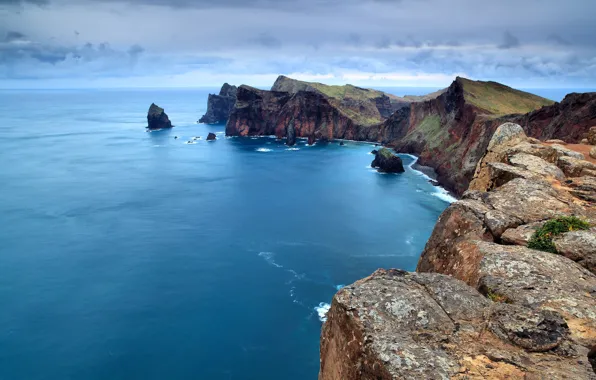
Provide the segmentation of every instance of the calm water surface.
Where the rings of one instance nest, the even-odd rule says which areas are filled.
[[[205,108],[206,90],[105,91],[0,91],[0,150],[3,164],[0,179],[0,379],[316,379],[319,365],[318,348],[322,313],[337,289],[371,273],[379,267],[395,267],[412,270],[438,216],[448,204],[439,190],[410,168],[403,175],[381,175],[370,169],[371,145],[354,143],[288,147],[270,138],[223,138],[224,127],[194,124]],[[165,108],[176,127],[172,131],[145,132],[146,112],[151,101]],[[218,134],[218,141],[185,144],[192,136],[205,136],[211,131]],[[405,164],[413,159],[404,155]]]

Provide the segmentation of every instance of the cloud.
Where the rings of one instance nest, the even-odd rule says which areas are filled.
[[[552,34],[547,37],[547,39],[550,41],[563,46],[568,46],[572,45],[571,42],[568,41],[562,37],[556,34]]]
[[[282,46],[282,42],[277,38],[266,32],[264,32],[249,40],[256,44],[270,49],[277,49],[281,47]]]
[[[503,43],[498,47],[501,49],[508,49],[518,47],[520,44],[519,39],[508,31],[506,33],[505,31],[503,38]]]
[[[129,80],[136,83],[134,78],[167,77],[186,78],[188,84],[204,85],[224,78],[243,78],[255,85],[270,85],[256,82],[283,73],[295,73],[332,78],[338,82],[343,78],[368,78],[361,81],[378,81],[370,78],[405,78],[407,73],[416,73],[410,78],[441,78],[459,73],[482,79],[536,83],[553,83],[557,81],[596,85],[595,59],[596,55],[596,28],[591,15],[596,13],[596,2],[569,0],[564,3],[557,0],[506,0],[487,2],[479,9],[476,0],[222,0],[83,0],[13,1],[0,0],[1,5],[18,5],[18,13],[0,12],[0,77],[4,79],[36,78],[40,81],[61,78],[82,81],[86,78]]]

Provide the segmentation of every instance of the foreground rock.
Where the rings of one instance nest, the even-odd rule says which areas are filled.
[[[520,305],[494,302],[459,280],[439,274],[411,273],[395,270],[379,270],[372,275],[340,290],[334,298],[321,337],[321,362],[319,380],[393,379],[506,379],[540,378],[541,374],[549,373],[549,379],[589,379],[595,377],[588,358],[589,349],[574,341],[569,328],[560,313],[548,310],[536,310]]]
[[[206,139],[207,141],[211,141],[216,140],[216,135],[213,133],[209,133]]]
[[[519,125],[506,124],[499,127],[488,143],[485,156],[478,163],[470,189],[441,215],[419,261],[416,274],[393,270],[382,270],[339,291],[334,298],[322,332],[320,379],[596,379],[596,202],[596,176],[569,177],[565,169],[573,159],[573,167],[586,167],[586,162],[527,137]],[[549,220],[560,216],[573,216],[589,223],[593,229],[561,233],[552,240],[558,254],[530,249],[527,245],[533,234]]]
[[[377,151],[374,151],[375,157],[371,164],[371,167],[377,168],[379,172],[390,173],[401,173],[405,171],[403,165],[401,158],[386,148],[383,148]]]
[[[170,121],[167,114],[164,111],[164,109],[152,103],[148,111],[147,119],[148,123],[147,129],[152,130],[157,130],[161,129],[172,128],[173,126]]]
[[[231,112],[234,107],[237,97],[237,87],[225,83],[221,89],[219,95],[209,94],[206,114],[199,119],[200,123],[212,124],[225,123],[228,119]]]
[[[587,135],[587,143],[591,145],[596,145],[596,126],[594,126],[590,128]]]

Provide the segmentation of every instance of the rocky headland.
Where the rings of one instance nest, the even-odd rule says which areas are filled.
[[[596,124],[596,93],[571,94],[559,103],[508,87],[495,82],[486,82],[457,78],[448,88],[425,97],[397,97],[374,90],[363,89],[353,86],[334,86],[298,81],[282,76],[277,79],[271,92],[241,85],[238,90],[238,99],[226,126],[226,134],[233,136],[274,135],[280,138],[286,138],[289,145],[295,144],[295,137],[304,137],[314,140],[343,139],[376,142],[394,148],[398,151],[419,155],[419,164],[431,167],[436,171],[438,181],[448,189],[461,196],[471,181],[477,164],[487,148],[489,140],[498,126],[508,121],[520,124],[529,136],[545,140],[554,138],[574,143],[586,138],[590,127]]]
[[[481,158],[475,167],[469,189],[441,215],[420,259],[415,274],[397,270],[379,270],[370,276],[340,290],[334,297],[321,334],[321,353],[320,380],[379,379],[596,379],[596,171],[596,165],[583,159],[563,146],[550,146],[528,136],[520,125],[505,122],[489,138]]]
[[[161,129],[172,128],[173,126],[163,108],[160,107],[153,103],[152,103],[148,111],[147,120],[148,124],[146,129],[153,130],[157,130]]]
[[[237,92],[237,87],[224,83],[218,95],[216,94],[209,94],[208,98],[207,111],[199,120],[199,123],[214,124],[226,123],[233,108],[236,102]]]

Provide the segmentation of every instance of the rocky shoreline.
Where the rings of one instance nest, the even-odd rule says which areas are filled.
[[[483,82],[457,78],[448,88],[429,97],[401,101],[394,112],[389,114],[388,95],[366,93],[366,89],[344,86],[339,97],[337,87],[293,80],[282,76],[276,82],[270,91],[257,89],[243,85],[238,88],[236,101],[226,125],[226,136],[247,136],[274,135],[292,145],[298,137],[308,138],[310,142],[340,139],[372,142],[395,148],[399,153],[410,153],[418,156],[420,165],[433,167],[438,183],[459,196],[463,194],[472,179],[476,165],[483,155],[492,134],[501,123],[510,121],[520,124],[529,136],[544,139],[556,138],[571,142],[578,142],[586,136],[590,127],[596,124],[596,115],[592,112],[596,104],[596,93],[570,94],[562,102],[557,103],[492,82]]]
[[[576,153],[563,148],[554,148],[526,135],[520,125],[509,123],[500,126],[491,138],[482,158],[477,164],[469,189],[441,215],[419,261],[416,273],[393,270],[379,270],[369,277],[341,289],[334,297],[321,333],[321,366],[319,379],[471,379],[475,378],[564,379],[596,379],[596,361],[596,228],[596,165],[578,158]],[[589,224],[592,229],[562,233],[556,238],[557,254],[526,247],[540,225],[560,217],[575,218]]]

